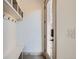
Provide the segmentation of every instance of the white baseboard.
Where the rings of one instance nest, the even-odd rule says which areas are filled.
[[[24,55],[42,55],[42,52],[23,52]]]

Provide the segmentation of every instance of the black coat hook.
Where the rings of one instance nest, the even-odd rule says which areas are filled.
[[[14,20],[15,19],[12,19],[12,23]]]
[[[16,24],[16,21],[15,22]]]
[[[8,17],[8,20],[10,20],[10,17]]]

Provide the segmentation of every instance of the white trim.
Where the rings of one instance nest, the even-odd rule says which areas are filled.
[[[42,55],[42,52],[23,52],[24,55]]]

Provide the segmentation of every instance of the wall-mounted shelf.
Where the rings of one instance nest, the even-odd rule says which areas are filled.
[[[6,0],[2,1],[5,3],[3,4],[4,10],[4,14],[5,12],[9,14],[17,20],[22,20],[23,16],[23,13],[18,5],[16,1],[15,3],[16,0],[12,0],[10,1]],[[20,9],[20,11],[18,10]]]

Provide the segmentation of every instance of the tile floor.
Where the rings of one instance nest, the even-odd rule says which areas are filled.
[[[32,55],[28,55],[23,57],[25,58],[23,59],[46,59],[42,56],[38,56]]]
[[[46,59],[45,58],[45,57],[38,55],[23,55],[23,58],[22,57],[21,55],[19,59]]]

